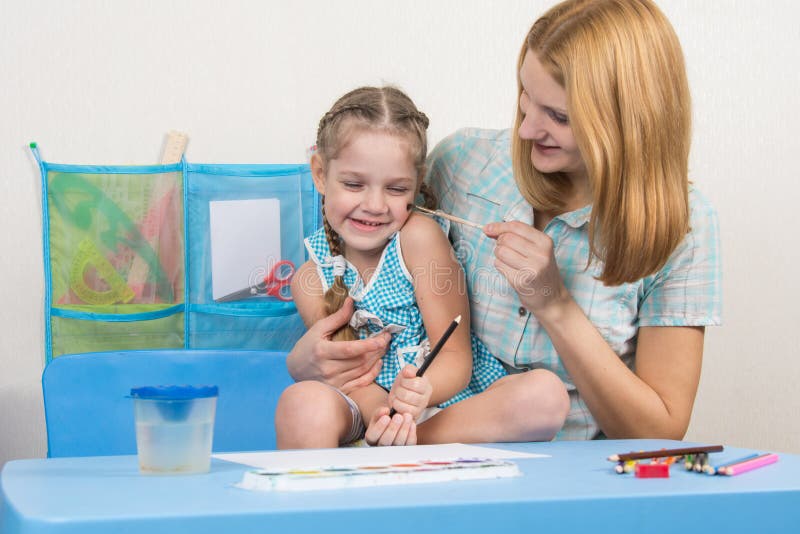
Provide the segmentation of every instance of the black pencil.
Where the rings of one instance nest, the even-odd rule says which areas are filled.
[[[459,315],[452,321],[439,340],[427,356],[420,367],[418,369],[416,373],[416,377],[421,377],[441,350],[445,343],[460,323],[461,315]],[[390,411],[389,416],[391,417],[397,412],[393,407]]]

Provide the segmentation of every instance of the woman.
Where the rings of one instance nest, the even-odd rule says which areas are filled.
[[[444,211],[485,225],[483,233],[465,225],[452,225],[450,237],[464,266],[470,290],[473,330],[511,373],[545,368],[556,373],[567,386],[572,406],[559,438],[572,439],[652,437],[682,439],[688,426],[700,375],[705,326],[720,323],[719,235],[715,210],[687,181],[690,138],[690,99],[680,43],[667,19],[650,0],[569,0],[552,8],[533,25],[524,42],[518,60],[518,112],[512,132],[463,130],[442,141],[429,158],[429,179]],[[354,383],[375,375],[373,352],[381,352],[385,339],[340,347],[324,342],[324,326],[308,332],[288,358],[292,375],[324,379],[332,368],[346,367],[345,378]],[[520,412],[529,410],[521,387],[502,400]]]

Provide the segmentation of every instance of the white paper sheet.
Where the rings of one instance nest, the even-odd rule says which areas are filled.
[[[209,207],[211,258],[212,298],[216,299],[260,282],[275,263],[281,259],[280,224],[280,200],[273,198],[258,199],[211,201]]]
[[[462,444],[444,444],[442,445],[425,445],[389,447],[359,447],[347,448],[227,453],[213,454],[214,458],[264,469],[298,469],[331,466],[362,466],[366,464],[392,464],[425,460],[434,461],[449,461],[472,458],[508,459],[515,458],[539,458],[547,455],[518,452],[488,447]]]

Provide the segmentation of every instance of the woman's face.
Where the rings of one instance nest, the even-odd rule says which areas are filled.
[[[519,138],[532,141],[531,161],[534,167],[542,173],[562,172],[573,177],[585,177],[585,167],[569,122],[566,90],[558,84],[542,65],[534,53],[527,51],[519,75],[522,88],[519,105],[523,118],[518,130]]]

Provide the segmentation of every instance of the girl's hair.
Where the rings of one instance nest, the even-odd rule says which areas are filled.
[[[330,160],[335,159],[350,140],[351,136],[364,131],[380,131],[403,137],[409,144],[417,176],[417,183],[424,207],[435,208],[436,200],[431,191],[423,181],[427,151],[427,129],[429,121],[426,115],[420,111],[406,94],[394,86],[379,87],[361,87],[342,96],[322,118],[317,131],[316,152],[322,159],[325,169]],[[332,285],[325,294],[326,313],[330,315],[341,308],[349,293],[342,276],[336,276]],[[324,201],[323,197],[323,222],[332,257],[342,255],[341,239],[324,216]],[[350,340],[358,338],[354,330],[347,325],[332,335],[333,340]]]
[[[587,171],[593,202],[589,225],[590,263],[594,257],[605,262],[599,279],[609,286],[630,282],[657,272],[689,231],[688,168],[691,128],[690,96],[681,45],[669,21],[651,0],[568,0],[554,7],[532,25],[519,55],[518,73],[527,52],[532,52],[566,92],[569,121]],[[548,174],[537,171],[531,163],[532,142],[514,135],[512,149],[514,173],[520,191],[535,209],[546,211],[563,209],[572,184],[563,173]],[[525,116],[517,109],[515,133]],[[523,91],[518,77],[518,97]]]

